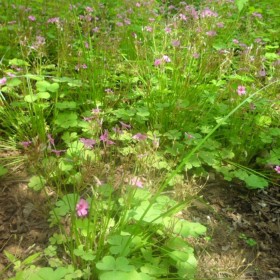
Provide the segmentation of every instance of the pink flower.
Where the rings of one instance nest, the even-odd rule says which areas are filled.
[[[109,145],[112,145],[116,143],[112,141],[109,139],[109,137],[108,130],[106,129],[102,135],[100,137],[100,141]]]
[[[262,18],[262,14],[255,12],[251,14],[253,15],[253,16],[258,18]]]
[[[212,30],[208,31],[206,33],[207,36],[212,37],[217,35],[216,31]]]
[[[21,145],[25,148],[26,148],[33,143],[31,142],[33,141],[25,141],[21,142]]]
[[[239,41],[237,39],[233,39],[232,42],[235,44],[239,44]]]
[[[93,8],[88,6],[88,7],[85,8],[86,11],[90,13],[94,11],[94,9]]]
[[[276,166],[274,169],[279,175],[280,173],[280,166]]]
[[[240,86],[242,85],[238,86],[237,91],[237,92],[239,96],[244,95],[246,94],[246,90],[245,86]]]
[[[174,47],[179,47],[180,45],[180,41],[178,40],[174,40],[173,39],[172,44]]]
[[[137,177],[133,177],[129,182],[129,183],[131,186],[135,186],[139,188],[143,188],[143,183],[140,179],[140,178]]]
[[[59,18],[57,17],[53,18],[49,18],[47,22],[48,23],[54,23],[58,24],[59,22]]]
[[[197,59],[200,57],[200,54],[198,53],[194,53],[193,56],[196,60]]]
[[[0,79],[0,85],[5,85],[7,81],[7,79],[8,78],[4,77]]]
[[[145,31],[150,32],[154,31],[152,30],[154,29],[150,26],[145,26],[144,30],[145,28]]]
[[[160,59],[156,59],[154,62],[154,66],[156,66],[156,67],[162,64],[162,60]]]
[[[216,24],[218,28],[224,28],[224,23],[223,22],[219,22]]]
[[[202,18],[209,17],[216,17],[219,15],[215,12],[214,12],[208,8],[207,8],[201,12],[201,16]]]
[[[136,140],[142,141],[147,139],[147,136],[144,134],[139,133],[135,134],[132,138]]]
[[[121,121],[120,122],[120,123],[122,127],[122,129],[130,129],[131,127],[132,126]]]
[[[53,139],[51,134],[48,134],[47,137],[51,145],[55,145],[54,140],[55,139]]]
[[[27,17],[29,18],[28,19],[31,21],[36,21],[36,17],[32,15],[31,15]]]
[[[83,199],[79,199],[81,200],[77,203],[76,208],[77,215],[80,217],[84,217],[87,216],[88,212],[89,206],[87,201]]]
[[[172,32],[172,29],[170,27],[166,27],[165,30],[166,33],[168,34]]]
[[[167,55],[163,55],[162,59],[166,62],[168,63],[172,61],[171,60]]]
[[[259,76],[261,77],[265,77],[266,76],[266,72],[265,69],[261,69],[258,73]]]
[[[96,141],[92,139],[80,138],[80,142],[82,142],[86,148],[93,148],[93,147],[96,143]]]
[[[180,20],[185,21],[187,21],[187,17],[183,14],[182,13],[180,14],[179,15]]]

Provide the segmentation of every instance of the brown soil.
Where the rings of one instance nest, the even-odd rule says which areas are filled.
[[[208,230],[207,237],[193,240],[199,261],[199,270],[196,280],[209,279],[213,280],[218,279],[274,280],[280,280],[280,187],[272,187],[268,189],[259,191],[251,191],[235,186],[213,184],[205,187],[200,193],[200,197],[194,200],[191,205],[184,214],[187,219],[199,222],[207,226]],[[7,279],[13,275],[10,263],[6,257],[4,251],[10,252],[21,260],[34,253],[42,251],[47,245],[49,237],[52,233],[48,225],[48,211],[45,197],[28,189],[26,181],[14,182],[0,182],[0,279]],[[249,247],[244,237],[251,238],[256,241],[256,245]],[[243,233],[243,239],[239,236]]]
[[[41,252],[47,245],[49,236],[51,233],[47,220],[48,214],[46,199],[42,194],[35,193],[28,189],[26,180],[18,180],[17,182],[13,181],[8,182],[0,181],[0,279],[7,279],[13,275],[12,273],[11,264],[5,255],[4,251],[14,255],[17,259],[22,260],[31,255],[37,252]]]
[[[192,205],[188,209],[186,213],[187,217],[203,224],[207,226],[208,230],[209,241],[201,240],[200,245],[194,241],[199,259],[199,273],[196,279],[230,279],[265,280],[280,280],[280,187],[275,186],[265,190],[252,191],[236,186],[222,185],[213,184],[205,187],[201,193],[201,197],[193,201]],[[250,238],[257,243],[250,245],[245,242]]]

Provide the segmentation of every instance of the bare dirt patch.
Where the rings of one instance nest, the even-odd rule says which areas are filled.
[[[208,231],[209,241],[201,240],[200,244],[195,244],[199,261],[199,270],[198,279],[225,279],[276,280],[280,280],[280,187],[275,186],[265,190],[255,191],[251,191],[238,186],[232,186],[220,184],[212,184],[204,188],[199,199],[194,200],[191,207],[189,207],[186,213],[187,217],[202,223],[208,227]]]
[[[7,279],[13,275],[12,272],[11,265],[4,253],[6,251],[12,254],[17,258],[21,260],[36,252],[41,252],[46,247],[49,236],[51,233],[47,220],[48,214],[46,197],[41,194],[35,193],[27,188],[27,181],[22,179],[23,180],[4,181],[0,182],[0,279]]]

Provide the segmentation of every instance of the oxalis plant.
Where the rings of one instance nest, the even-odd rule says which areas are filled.
[[[22,261],[17,260],[14,256],[6,252],[6,256],[14,263],[14,268],[17,272],[15,277],[11,279],[71,279],[99,279],[103,280],[110,279],[195,279],[195,275],[197,263],[192,246],[187,241],[189,237],[198,237],[206,232],[206,228],[200,224],[187,221],[178,214],[185,207],[186,202],[178,202],[163,193],[168,184],[182,169],[194,153],[198,151],[203,145],[215,132],[218,128],[246,103],[251,101],[261,91],[279,81],[275,81],[252,94],[221,120],[205,138],[188,154],[184,158],[177,168],[172,171],[154,194],[144,188],[137,180],[133,180],[116,189],[110,184],[103,184],[99,182],[86,188],[82,192],[77,189],[75,192],[64,195],[56,202],[50,213],[49,221],[51,226],[57,227],[58,231],[49,238],[49,246],[41,253],[37,253]],[[34,189],[43,190],[46,180],[39,176],[35,176],[28,185]],[[34,266],[34,261],[39,258],[45,261],[45,266]]]

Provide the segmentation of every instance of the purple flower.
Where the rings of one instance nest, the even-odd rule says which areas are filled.
[[[127,25],[130,25],[131,23],[130,19],[124,19],[124,23]]]
[[[122,129],[130,129],[131,127],[132,126],[121,121],[120,122],[120,123],[122,127]]]
[[[162,59],[167,63],[171,62],[171,60],[167,55],[163,55]]]
[[[107,128],[102,135],[100,137],[100,141],[109,145],[111,145],[115,144],[114,142],[109,139],[109,136]]]
[[[265,77],[266,76],[266,72],[265,69],[261,69],[258,73],[259,76],[261,77]]]
[[[83,120],[89,122],[93,120],[95,118],[92,116],[90,117],[83,117]]]
[[[254,41],[255,43],[260,44],[262,43],[262,39],[260,38],[256,38]]]
[[[96,141],[92,139],[80,138],[80,142],[82,142],[86,148],[93,148],[93,147],[96,143]]]
[[[28,19],[31,21],[36,21],[36,17],[32,15],[31,15],[27,17],[29,18]]]
[[[58,17],[53,17],[55,18],[49,18],[47,21],[47,23],[53,23],[58,24],[60,20]]]
[[[239,41],[237,39],[233,39],[232,42],[235,44],[239,44]]]
[[[106,142],[108,139],[108,130],[105,130],[103,134],[100,136],[100,140],[103,142]]]
[[[83,199],[80,199],[76,206],[76,211],[78,216],[80,217],[84,217],[88,215],[88,212],[89,206],[87,201]]]
[[[276,166],[274,169],[279,175],[280,173],[280,166]]]
[[[108,88],[104,90],[106,93],[114,93],[112,89],[110,88]]]
[[[91,32],[98,33],[100,29],[98,28],[100,27],[95,27],[91,30],[93,31]]]
[[[172,29],[170,27],[166,27],[165,30],[166,33],[168,34],[172,32]]]
[[[147,139],[147,136],[144,134],[139,133],[135,134],[132,138],[136,140],[142,141]]]
[[[85,8],[86,11],[90,13],[94,11],[94,9],[93,8],[88,6],[88,7]]]
[[[21,145],[26,148],[33,143],[31,142],[33,141],[24,141],[20,143],[22,144]]]
[[[4,77],[0,79],[0,85],[5,85],[7,81],[7,79],[8,78]]]
[[[123,25],[123,23],[121,22],[116,22],[116,25],[120,27],[124,26]]]
[[[219,15],[215,12],[214,12],[208,8],[207,8],[201,12],[201,16],[202,18],[209,17],[216,17]]]
[[[139,179],[141,178],[135,177],[134,177],[130,179],[129,183],[131,186],[135,186],[141,188],[143,188],[143,182]]]
[[[173,40],[172,42],[172,46],[177,47],[181,46],[180,45],[180,41],[178,40]]]
[[[47,137],[51,145],[55,145],[54,140],[51,135],[52,134],[48,134]]]
[[[152,32],[153,30],[154,29],[150,26],[145,26],[144,30],[148,32]]]
[[[261,19],[262,18],[262,14],[255,12],[251,14],[253,15],[253,16]]]
[[[238,86],[237,91],[237,92],[239,96],[244,95],[246,94],[246,90],[245,86],[240,86],[242,85]]]
[[[196,60],[197,59],[200,57],[200,54],[198,53],[194,53],[193,56]]]
[[[206,33],[207,36],[212,37],[216,36],[217,35],[216,31],[212,30],[208,31]]]
[[[187,139],[191,139],[195,138],[192,134],[185,132],[185,135]]]
[[[187,19],[186,15],[185,15],[181,13],[180,15],[179,13],[179,16],[180,20],[185,21],[187,21]]]
[[[91,111],[93,115],[97,115],[101,113],[101,109],[97,108],[96,109],[92,109],[92,111]]]
[[[156,59],[154,62],[154,66],[156,66],[156,67],[162,64],[162,60],[160,59]]]
[[[216,24],[218,28],[224,28],[224,23],[223,22],[219,22]]]

